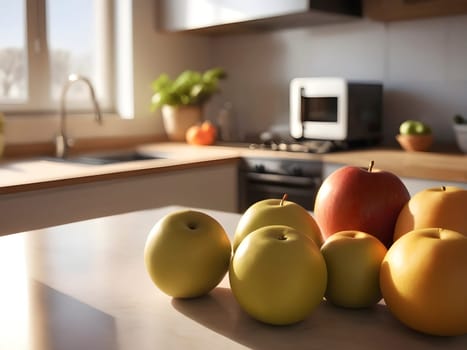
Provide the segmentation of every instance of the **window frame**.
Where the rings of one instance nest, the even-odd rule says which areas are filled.
[[[52,97],[50,89],[51,83],[50,79],[49,54],[47,40],[46,0],[23,0],[25,4],[25,44],[27,68],[27,99],[10,100],[6,102],[0,101],[0,109],[9,114],[25,114],[46,115],[59,109],[59,100]],[[96,32],[99,42],[97,70],[99,79],[93,83],[102,112],[115,113],[114,68],[114,0],[94,0],[96,21],[98,25]],[[70,101],[67,100],[67,110],[77,113],[84,113],[91,111],[91,103]]]

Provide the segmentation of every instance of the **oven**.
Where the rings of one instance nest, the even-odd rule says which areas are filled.
[[[280,199],[286,192],[289,200],[301,205],[308,210],[313,210],[316,194],[322,181],[322,161],[314,159],[265,158],[255,157],[257,158],[244,158],[240,164],[239,185],[240,190],[239,197],[239,212],[243,213],[249,206],[258,201],[271,198],[276,198]]]

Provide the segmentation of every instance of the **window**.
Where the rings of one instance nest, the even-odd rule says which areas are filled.
[[[0,0],[0,33],[0,105],[0,109],[6,111],[48,111],[57,109],[62,89],[69,75],[73,73],[82,75],[90,79],[94,86],[101,107],[105,110],[112,109],[112,59],[111,0]],[[86,109],[90,106],[89,91],[85,86],[77,83],[67,93],[67,106],[76,109]]]
[[[3,10],[0,13],[0,30],[1,34],[0,39],[0,101],[4,102],[8,99],[13,100],[25,100],[27,97],[26,55],[25,42],[25,21],[24,17],[25,11],[25,7],[23,1],[16,1],[0,0],[0,5]]]

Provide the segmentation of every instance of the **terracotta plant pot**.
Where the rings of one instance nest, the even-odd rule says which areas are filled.
[[[162,112],[163,124],[167,135],[170,141],[185,141],[185,135],[188,128],[201,122],[202,118],[202,106],[170,106],[166,105],[162,107]]]

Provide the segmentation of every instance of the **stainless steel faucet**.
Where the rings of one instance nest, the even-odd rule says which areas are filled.
[[[67,137],[66,126],[66,95],[71,85],[72,85],[76,82],[81,81],[85,83],[89,87],[91,99],[93,104],[93,108],[96,120],[100,124],[102,124],[102,117],[99,105],[95,94],[94,89],[89,79],[86,78],[86,77],[75,74],[70,74],[68,80],[63,87],[60,102],[60,122],[59,133],[56,138],[55,143],[56,153],[56,157],[65,158],[67,155],[69,149],[72,145],[71,140]]]

